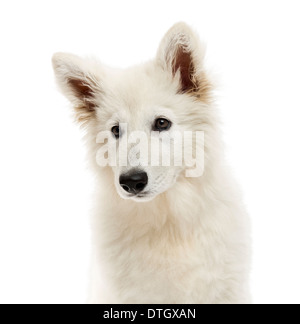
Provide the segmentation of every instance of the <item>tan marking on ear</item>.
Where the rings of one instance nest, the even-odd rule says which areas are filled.
[[[79,99],[79,103],[74,107],[76,120],[83,126],[92,118],[95,116],[95,109],[96,105],[94,101],[94,92],[91,86],[94,82],[88,78],[88,83],[80,79],[69,79],[68,82],[71,87],[75,93],[77,98]]]
[[[189,94],[195,97],[205,103],[209,104],[211,101],[211,95],[212,85],[205,72],[201,72],[199,76],[197,74],[191,53],[186,50],[184,46],[180,46],[177,51],[172,63],[172,71],[174,76],[179,69],[180,71],[181,87],[179,92]]]
[[[197,82],[197,88],[194,89],[192,93],[192,95],[196,96],[198,99],[199,100],[207,104],[210,104],[212,101],[212,90],[213,86],[211,82],[207,76],[205,72],[201,72],[200,78],[199,76],[198,79],[199,79]]]
[[[69,79],[68,82],[77,94],[78,97],[91,97],[93,96],[93,92],[90,86],[82,80],[78,79]]]
[[[84,105],[79,105],[74,107],[75,113],[75,118],[78,123],[82,125],[80,126],[85,126],[91,119],[95,117],[95,110],[88,110],[86,106]]]
[[[196,84],[194,83],[193,76],[195,70],[191,55],[183,46],[179,46],[178,48],[175,56],[172,63],[173,72],[174,76],[178,70],[180,70],[181,78],[181,92],[185,93],[197,88]]]

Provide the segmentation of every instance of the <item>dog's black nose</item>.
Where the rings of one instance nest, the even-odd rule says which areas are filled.
[[[137,194],[141,192],[146,186],[148,182],[148,178],[147,173],[143,172],[134,172],[136,173],[132,173],[121,175],[119,181],[122,188],[127,192],[133,194]]]

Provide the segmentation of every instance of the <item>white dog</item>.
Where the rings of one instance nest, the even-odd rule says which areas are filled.
[[[195,33],[185,23],[178,23],[169,30],[160,44],[156,58],[148,63],[124,70],[115,70],[104,66],[93,59],[84,59],[70,54],[58,53],[53,56],[53,65],[59,87],[72,103],[75,109],[77,120],[86,127],[86,137],[91,165],[95,172],[97,183],[92,221],[93,235],[93,265],[89,303],[247,303],[251,301],[248,287],[250,251],[249,222],[237,186],[224,162],[223,146],[220,137],[217,113],[212,100],[212,85],[204,68],[204,49]],[[144,133],[149,141],[159,134],[168,134],[172,137],[175,132],[204,132],[204,168],[201,177],[186,177],[188,168],[186,163],[181,166],[122,165],[118,163],[114,166],[109,165],[100,167],[96,157],[105,144],[96,140],[99,132],[110,132],[110,146],[114,144],[119,157],[120,148],[129,133],[138,130]],[[133,144],[127,146],[130,161]]]

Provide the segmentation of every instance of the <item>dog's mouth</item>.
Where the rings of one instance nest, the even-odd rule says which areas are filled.
[[[142,198],[148,196],[150,194],[148,190],[147,192],[143,192],[136,195],[137,198]]]
[[[129,199],[134,201],[137,202],[147,202],[152,200],[155,196],[149,191],[142,192],[135,194],[131,193],[127,193],[122,191],[118,194],[124,199],[129,200]]]
[[[152,194],[148,192],[142,192],[144,193],[134,194],[129,194],[128,197],[131,198],[145,198],[150,196]]]
[[[154,197],[153,196],[150,192],[144,192],[146,193],[141,193],[135,196],[135,198],[139,199],[140,200],[150,200]]]
[[[137,195],[135,195],[131,198],[133,201],[140,202],[148,202],[154,199],[155,197],[155,195],[154,195],[149,192],[144,192],[146,193],[141,193]]]

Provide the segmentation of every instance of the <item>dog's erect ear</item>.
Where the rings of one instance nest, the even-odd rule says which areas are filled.
[[[77,120],[82,123],[85,123],[95,117],[95,110],[101,91],[100,81],[97,76],[99,67],[96,62],[90,60],[86,60],[71,54],[61,53],[57,53],[53,55],[52,61],[58,85],[63,94],[69,99],[74,106]]]
[[[189,93],[196,96],[205,101],[208,97],[210,88],[210,84],[203,69],[203,62],[205,54],[205,49],[200,43],[198,37],[190,27],[184,23],[177,23],[167,32],[160,44],[157,55],[157,60],[160,66],[166,71],[171,74],[173,78],[178,78],[179,82],[179,87],[178,92],[183,93]]]

